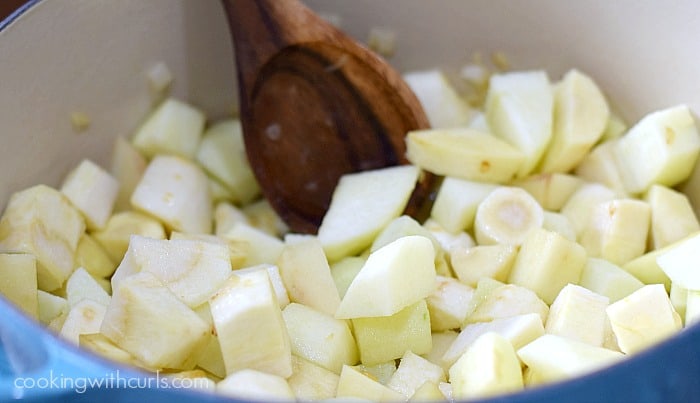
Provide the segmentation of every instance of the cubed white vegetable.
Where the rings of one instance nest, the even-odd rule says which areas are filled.
[[[85,221],[79,212],[62,193],[45,185],[37,185],[12,195],[0,220],[0,249],[34,254],[37,261],[37,276],[38,288],[48,292],[60,288],[73,271],[76,251],[80,239],[85,230]]]
[[[112,279],[112,284],[115,289],[119,287],[125,278],[135,273],[148,272],[152,274],[187,306],[195,307],[207,301],[231,275],[231,267],[229,251],[227,246],[204,241],[180,239],[162,240],[133,235],[128,250]]]
[[[418,235],[412,235],[400,238],[370,254],[364,266],[351,283],[335,314],[335,318],[358,318],[377,317],[393,315],[402,309],[423,299],[435,290],[436,284],[436,279],[433,244],[429,239]]]
[[[392,220],[401,215],[413,191],[420,171],[415,166],[405,165],[344,175],[339,181],[334,191],[329,208],[318,230],[318,236],[323,246],[329,261],[335,261],[343,257],[355,254],[370,246],[375,236]]]
[[[452,386],[452,397],[456,399],[464,399],[484,397],[515,392],[523,388],[523,379],[519,361],[513,346],[508,340],[496,333],[490,332],[479,337],[449,369],[449,379]]]
[[[35,255],[23,253],[0,253],[0,293],[5,298],[16,305],[31,317],[47,320],[46,316],[42,315],[42,310],[39,304],[39,300],[37,286],[37,268]]]
[[[347,321],[336,319],[329,315],[301,304],[291,303],[284,309],[282,313],[291,342],[292,353],[308,360],[339,375],[343,365],[354,365],[359,361],[359,357],[355,341]]]
[[[169,154],[191,159],[195,156],[202,134],[205,122],[205,117],[202,111],[184,102],[169,97],[164,101],[150,114],[142,125],[136,132],[133,139],[133,145],[146,156],[151,158],[159,154]]]
[[[465,100],[462,99],[447,78],[444,73],[439,70],[427,70],[423,71],[414,71],[404,74],[403,78],[415,94],[423,107],[430,123],[431,127],[436,128],[465,127],[469,123],[472,118],[474,113]]]
[[[331,273],[330,268],[320,242],[317,237],[310,237],[299,242],[286,244],[277,261],[277,265],[291,301],[306,305],[316,310],[333,316],[336,312],[340,303],[340,297]]]
[[[283,377],[251,369],[244,369],[230,374],[224,379],[217,384],[216,389],[217,393],[233,398],[265,401],[294,400],[294,395],[288,383]]]
[[[607,317],[606,310],[609,301],[607,297],[595,293],[583,287],[568,283],[560,292],[550,307],[549,313],[545,325],[546,333],[559,335],[599,347],[603,346]]]
[[[262,270],[257,270],[252,272],[231,275],[210,301],[210,309],[220,344],[227,375],[242,369],[250,368],[278,375],[285,378],[291,375],[291,345],[284,320],[267,272]]]
[[[238,119],[227,119],[215,123],[206,130],[203,136],[197,152],[197,161],[204,169],[218,180],[231,192],[235,202],[246,204],[255,199],[260,193],[260,189],[249,163],[246,154],[241,123]]]
[[[552,138],[553,95],[550,82],[546,72],[542,71],[520,71],[491,75],[485,108],[489,126],[495,135],[505,140],[522,151],[527,158],[517,173],[519,177],[524,177],[537,166]]]
[[[681,319],[673,308],[669,296],[662,284],[647,285],[628,296],[608,306],[607,311],[611,325],[621,351],[628,354],[636,352],[644,348],[659,342],[681,329],[682,323]]]
[[[537,373],[538,377],[543,381],[553,381],[566,379],[585,374],[611,365],[624,359],[625,355],[621,353],[574,340],[561,336],[546,334],[517,350],[517,354],[521,361]]]
[[[130,353],[151,368],[191,369],[196,363],[199,353],[206,347],[212,330],[210,326],[159,281],[152,273],[142,272],[124,279],[119,286],[115,289],[99,330],[119,347]]]
[[[688,105],[679,105],[650,113],[637,122],[628,132],[617,141],[614,153],[623,182],[627,191],[633,194],[643,193],[653,184],[659,184],[669,186],[674,186],[685,180],[692,171],[700,151],[700,138],[695,122]]]
[[[133,194],[131,200],[132,205],[137,209],[152,215],[162,221],[170,228],[178,231],[198,233],[210,233],[212,229],[213,216],[211,199],[206,174],[195,164],[183,158],[172,156],[157,156],[151,161]]]

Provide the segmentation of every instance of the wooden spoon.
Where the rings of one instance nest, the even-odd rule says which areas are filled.
[[[234,42],[238,75],[240,110],[248,158],[265,196],[294,232],[315,233],[329,205],[333,191],[340,176],[347,173],[406,163],[404,136],[408,131],[428,127],[428,121],[417,99],[398,73],[379,57],[351,39],[296,0],[223,0]],[[434,177],[424,174],[405,212],[416,217],[426,204]]]

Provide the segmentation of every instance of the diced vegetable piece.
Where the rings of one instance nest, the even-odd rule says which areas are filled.
[[[370,254],[364,266],[351,283],[334,316],[341,319],[390,316],[426,297],[436,289],[436,279],[433,244],[429,239],[418,235],[412,235],[400,238]]]
[[[85,222],[79,212],[62,193],[45,185],[37,185],[12,195],[0,221],[0,250],[5,250],[29,253],[36,257],[37,265],[37,278],[38,288],[45,291],[53,291],[61,287],[74,269],[75,254],[80,238],[85,230]]]
[[[330,399],[336,396],[337,387],[339,379],[339,375],[304,359],[293,355],[292,358],[293,372],[287,381],[296,399],[304,401]]]
[[[126,254],[112,279],[112,284],[114,289],[118,288],[129,275],[141,272],[148,272],[152,274],[187,306],[193,308],[207,301],[223,284],[231,274],[231,268],[229,252],[227,246],[203,241],[175,239],[171,240],[161,240],[138,236],[133,236]]]
[[[569,174],[554,172],[556,173],[548,173],[532,175],[517,181],[512,185],[522,188],[532,195],[545,210],[558,211],[564,206],[571,196],[583,183],[582,179]]]
[[[353,319],[352,322],[355,336],[360,354],[361,362],[366,365],[371,365],[402,357],[408,350],[420,355],[430,351],[432,344],[429,313],[426,302],[421,300],[390,316],[362,318]]]
[[[216,389],[217,393],[235,398],[239,398],[264,401],[294,400],[294,395],[288,383],[283,377],[251,369],[243,369],[230,374],[224,379],[217,384]]]
[[[31,317],[42,319],[42,308],[39,305],[39,299],[37,285],[37,262],[35,256],[31,254],[21,253],[0,253],[0,294],[9,301],[15,304],[27,314]],[[43,319],[46,320],[46,315]]]
[[[197,161],[204,169],[224,185],[231,192],[235,202],[246,204],[255,199],[260,193],[260,189],[249,163],[246,155],[241,124],[238,119],[227,119],[214,124],[207,129],[203,136],[196,155]]]
[[[386,402],[396,402],[406,400],[403,395],[376,381],[361,372],[357,369],[350,366],[343,366],[338,383],[336,396],[344,399],[341,401],[351,401],[352,398],[366,399],[367,401]]]
[[[674,310],[668,295],[663,285],[659,284],[647,285],[628,296],[610,305],[607,310],[611,325],[621,351],[627,354],[632,353],[659,342],[679,330],[682,324],[681,318]]]
[[[700,268],[697,263],[700,256],[700,232],[699,232],[667,247],[660,253],[656,256],[656,263],[670,279],[673,284],[691,290],[700,290]]]
[[[263,269],[238,275],[233,273],[209,302],[217,336],[218,335],[227,374],[231,374],[242,369],[248,368],[260,370],[286,378],[292,374],[291,353],[291,346],[284,320],[267,272]]]
[[[645,195],[644,200],[649,204],[651,213],[649,246],[653,250],[666,246],[687,236],[700,231],[700,224],[686,195],[677,191],[661,185],[652,185]]]
[[[552,137],[553,95],[550,82],[545,71],[521,71],[491,75],[488,92],[485,104],[485,110],[489,126],[494,134],[508,142],[523,152],[526,159],[517,173],[517,177],[524,177],[534,170],[542,157]]]
[[[449,370],[449,379],[452,386],[452,396],[456,399],[483,397],[514,392],[523,388],[523,379],[519,360],[511,343],[496,333],[489,332],[479,337],[465,352]]]
[[[132,235],[138,235],[155,239],[166,239],[166,234],[163,225],[157,220],[147,215],[131,211],[126,211],[112,215],[104,229],[99,231],[93,232],[92,235],[114,262],[120,262],[123,258],[129,246],[130,239]]]
[[[447,177],[443,181],[438,192],[431,211],[431,217],[449,232],[456,233],[463,230],[469,230],[472,228],[478,205],[497,187],[496,185],[476,182],[459,179],[451,177]]]
[[[120,363],[142,367],[141,363],[129,353],[118,347],[109,339],[101,333],[85,333],[79,335],[79,346],[89,350],[101,356]]]
[[[114,206],[114,211],[123,211],[131,209],[130,199],[134,190],[140,181],[146,169],[148,162],[146,158],[129,142],[120,136],[115,141],[112,156],[111,167],[110,172],[117,181],[119,185],[117,195]]]
[[[521,151],[504,141],[488,133],[478,131],[468,128],[459,128],[455,129],[438,129],[411,131],[407,135],[406,141],[407,151],[407,157],[411,163],[435,174],[472,181],[502,183],[508,182],[512,179],[523,164],[525,156]]]
[[[551,141],[540,164],[540,171],[545,172],[568,172],[579,163],[594,144],[600,139],[607,125],[610,113],[607,102],[602,92],[591,78],[575,69],[566,73],[560,82],[555,86],[554,95],[552,137]]]
[[[280,239],[250,225],[243,223],[238,223],[220,237],[230,242],[234,242],[245,253],[245,259],[242,264],[243,267],[247,267],[262,264],[275,264],[284,249],[284,244]]]
[[[581,275],[579,285],[601,295],[608,297],[611,304],[625,297],[644,286],[642,282],[628,272],[616,265],[606,260],[598,258],[588,258]]]
[[[320,242],[317,237],[311,237],[296,243],[288,243],[284,248],[277,261],[277,265],[291,301],[300,303],[323,313],[333,316],[336,312],[340,303],[340,297],[334,281]]]
[[[82,214],[86,222],[87,228],[91,230],[103,228],[112,212],[117,195],[119,183],[113,176],[92,161],[85,159],[66,176],[60,190]]]
[[[470,106],[460,97],[455,89],[450,83],[444,73],[439,70],[428,70],[424,71],[415,71],[404,74],[403,78],[418,98],[428,118],[431,127],[436,128],[462,127],[467,125],[472,118],[474,113]]]
[[[431,327],[432,332],[459,328],[466,318],[469,302],[473,296],[474,290],[470,287],[453,278],[437,276],[437,289],[426,298],[430,315]]]
[[[236,224],[241,223],[250,225],[249,219],[242,210],[229,202],[218,202],[215,207],[214,211],[215,235],[222,236],[234,227]]]
[[[138,273],[123,280],[119,287],[115,288],[111,301],[107,309],[99,331],[121,348],[152,368],[191,369],[195,365],[198,355],[207,345],[211,327],[170,291],[151,272]]]
[[[546,382],[567,379],[585,374],[601,368],[606,367],[620,361],[626,357],[622,353],[591,345],[564,337],[550,334],[546,334],[517,350],[517,354],[521,361],[537,374],[542,382]]]
[[[584,183],[569,199],[560,211],[564,215],[569,219],[577,235],[580,235],[586,227],[590,218],[591,212],[599,203],[615,199],[617,194],[606,186],[596,183]]]
[[[110,296],[90,274],[84,268],[77,268],[66,282],[66,297],[70,307],[73,307],[84,299],[89,299],[106,306],[110,303]]]
[[[450,254],[450,261],[453,269],[457,277],[462,282],[471,286],[476,286],[480,279],[486,277],[494,279],[503,282],[507,280],[518,252],[518,247],[514,245],[494,244],[496,245],[479,245],[468,248],[458,248],[453,250]]]
[[[549,308],[546,303],[539,298],[536,293],[527,288],[511,284],[508,284],[496,287],[482,297],[484,298],[470,303],[474,308],[466,317],[465,324],[480,322],[488,322],[497,319],[521,315],[529,313],[535,313],[539,315],[544,323],[548,315]],[[477,293],[475,293],[472,299],[477,299]]]
[[[616,147],[616,140],[610,140],[602,143],[598,145],[589,153],[585,157],[577,167],[574,172],[580,178],[592,183],[598,183],[607,187],[620,196],[626,196],[628,193],[624,186],[618,166],[615,159],[614,151]]]
[[[485,334],[491,332],[497,333],[505,338],[517,349],[524,346],[544,334],[544,328],[543,321],[540,315],[535,312],[526,314],[497,319],[490,322],[482,322],[469,324],[463,329],[445,352],[441,358],[441,362],[449,367],[456,362],[476,339]]]
[[[600,203],[594,207],[589,218],[588,224],[579,237],[580,242],[591,257],[602,257],[617,265],[623,265],[633,259],[642,255],[646,249],[646,242],[649,231],[651,210],[649,204],[641,200],[629,199],[618,199]]]
[[[614,153],[626,189],[629,193],[636,194],[645,192],[653,184],[665,185],[670,187],[678,184],[688,178],[692,171],[700,151],[700,137],[693,117],[687,105],[679,105],[669,108],[653,112],[645,116],[617,141]]]
[[[343,365],[354,365],[360,360],[354,338],[346,321],[337,319],[327,314],[298,303],[291,303],[282,312],[286,327],[290,337],[292,353],[295,355],[310,361],[339,375]]]
[[[657,258],[672,248],[676,244],[674,243],[663,248],[652,251],[628,262],[621,266],[623,269],[637,278],[645,284],[664,284],[667,290],[670,290],[671,282],[668,277],[657,263]]]
[[[76,268],[82,267],[92,275],[97,278],[106,278],[112,275],[117,265],[94,237],[85,232],[81,237],[76,250],[75,263]]]
[[[558,335],[599,347],[603,345],[605,333],[605,323],[607,319],[606,309],[609,301],[607,297],[600,295],[580,286],[569,284],[564,287],[551,305],[548,317],[545,324],[546,333]]]
[[[522,245],[510,274],[509,282],[526,287],[534,291],[544,302],[551,304],[563,287],[570,283],[578,284],[587,257],[585,249],[577,243],[564,238],[560,234],[542,229],[536,229],[530,233]]]
[[[417,389],[425,382],[431,382],[437,386],[437,383],[446,381],[445,373],[441,367],[409,351],[407,351],[401,358],[400,364],[387,384],[388,387],[402,394],[407,398],[412,397]]]
[[[191,159],[195,156],[204,128],[205,118],[203,112],[188,104],[173,98],[168,98],[156,108],[136,132],[133,139],[133,145],[147,157],[151,158],[159,154],[169,154]]]
[[[278,266],[270,264],[259,264],[261,265],[251,266],[244,269],[239,269],[234,272],[239,275],[257,270],[263,270],[267,271],[269,277],[278,301],[281,310],[285,308],[290,302],[286,287],[283,282]]]
[[[389,222],[401,215],[414,189],[420,171],[415,166],[405,165],[350,174],[342,176],[333,194],[330,206],[318,230],[318,235],[329,261],[333,262],[343,257],[356,254],[369,247],[376,236]]]
[[[519,188],[502,186],[491,192],[478,206],[475,217],[474,230],[477,242],[481,245],[494,244],[520,245],[524,242],[530,232],[541,227],[544,219],[542,207],[530,194]]]
[[[47,325],[53,320],[59,317],[67,314],[70,308],[66,299],[62,297],[40,290],[37,291],[38,307],[38,318],[41,323]]]
[[[137,209],[157,217],[169,228],[178,231],[198,233],[210,233],[212,229],[213,215],[208,180],[205,173],[196,164],[179,157],[158,155],[150,162],[141,180],[134,191],[131,200],[132,205]]]
[[[572,241],[576,241],[577,235],[571,223],[568,218],[564,214],[545,211],[544,216],[542,227],[544,229],[555,232],[561,235],[565,238]]]
[[[71,307],[65,320],[60,332],[61,337],[79,346],[79,335],[84,334],[99,333],[107,308],[104,304],[88,299],[84,299]]]

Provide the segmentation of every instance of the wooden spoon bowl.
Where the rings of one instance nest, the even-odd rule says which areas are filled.
[[[407,131],[429,127],[428,121],[418,100],[396,71],[374,53],[355,42],[296,0],[224,0],[235,49],[239,88],[240,110],[248,158],[265,196],[294,232],[315,233],[328,207],[337,181],[343,174],[406,163],[404,138]],[[425,205],[434,177],[425,174],[407,207],[407,213],[414,215]]]

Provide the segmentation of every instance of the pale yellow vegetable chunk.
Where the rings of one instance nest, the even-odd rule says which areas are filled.
[[[504,141],[490,134],[466,128],[440,129],[413,131],[408,133],[406,141],[407,149],[407,157],[411,163],[435,174],[473,181],[500,183],[506,183],[513,179],[524,162],[524,154],[518,149]]]
[[[361,362],[366,365],[373,365],[402,357],[409,350],[419,355],[429,352],[432,347],[429,312],[425,301],[421,300],[390,316],[352,319],[352,324],[360,355]]]
[[[700,150],[700,138],[694,119],[687,105],[679,105],[669,108],[653,112],[644,117],[616,142],[614,153],[626,190],[633,195],[645,192],[653,184],[659,184],[673,187],[688,178],[692,171]]]
[[[496,333],[489,332],[479,337],[465,352],[449,370],[449,379],[452,386],[452,396],[456,399],[475,398],[515,392],[523,388],[523,379],[519,360],[511,343]]]
[[[206,347],[211,330],[210,326],[170,291],[152,273],[142,272],[124,279],[119,287],[115,289],[99,330],[120,348],[130,353],[150,368],[190,369],[194,367],[199,353]]]
[[[336,396],[343,399],[339,401],[351,401],[355,398],[366,399],[366,401],[383,402],[396,402],[406,400],[403,395],[376,381],[361,372],[357,369],[350,366],[343,366],[338,383]]]
[[[359,357],[355,341],[347,321],[336,319],[327,314],[298,303],[291,303],[284,309],[282,313],[291,343],[292,353],[339,375],[343,365],[355,365],[359,361]]]
[[[217,384],[216,389],[217,393],[234,398],[244,398],[253,400],[270,401],[277,401],[290,400],[294,399],[293,393],[288,383],[283,377],[252,369],[244,369],[228,375],[228,376]]]
[[[291,344],[284,320],[267,272],[263,270],[258,270],[247,273],[231,275],[209,302],[215,329],[218,336],[227,375],[246,368],[259,370],[286,378],[292,374],[291,351]]]
[[[39,299],[37,285],[37,274],[36,259],[33,254],[17,253],[0,253],[0,292],[6,299],[15,304],[26,313],[33,318],[40,318],[41,310],[39,306]]]
[[[194,157],[204,129],[205,119],[203,112],[189,104],[173,98],[168,98],[159,105],[148,117],[134,135],[133,145],[147,157],[151,158],[159,154],[175,155],[190,159]]]
[[[545,333],[558,335],[599,347],[603,345],[605,334],[605,328],[607,317],[606,310],[609,301],[607,297],[595,293],[583,287],[571,284],[567,284],[560,292],[550,307],[549,314],[545,326]]]
[[[388,223],[401,215],[414,189],[419,173],[418,167],[405,165],[344,175],[339,181],[334,191],[330,206],[318,230],[318,237],[330,262],[336,261],[343,257],[356,254],[370,246],[374,238]]]
[[[417,235],[412,235],[400,238],[370,254],[365,264],[350,285],[334,316],[339,319],[381,317],[393,315],[410,305],[422,300],[433,292],[436,287],[436,279],[433,244],[428,238]]]
[[[647,285],[628,296],[610,305],[607,310],[611,325],[621,351],[627,354],[636,352],[659,342],[682,328],[682,321],[680,317],[675,311],[663,285],[659,284]]]
[[[554,94],[552,137],[539,168],[543,172],[568,172],[579,163],[594,144],[600,139],[607,125],[610,113],[606,99],[601,90],[590,77],[576,69],[572,69],[566,73],[560,82],[555,85]]]
[[[553,98],[550,81],[545,71],[518,71],[492,75],[490,79],[488,92],[484,107],[489,127],[495,135],[503,139],[523,152],[525,160],[518,170],[517,177],[525,177],[536,168],[552,138]]]
[[[341,300],[330,270],[328,263],[321,244],[317,237],[311,237],[298,242],[286,244],[277,261],[277,265],[291,301],[300,303],[331,316],[335,314]]]
[[[37,185],[12,195],[0,220],[0,250],[23,252],[36,256],[38,288],[45,291],[53,291],[61,287],[74,269],[75,255],[80,239],[85,230],[85,221],[79,212],[62,193],[45,185]]]
[[[522,245],[510,274],[509,282],[531,289],[546,303],[551,304],[563,287],[570,283],[577,284],[579,280],[585,264],[587,256],[585,249],[576,242],[564,238],[560,234],[542,229],[536,229],[530,233]]]

